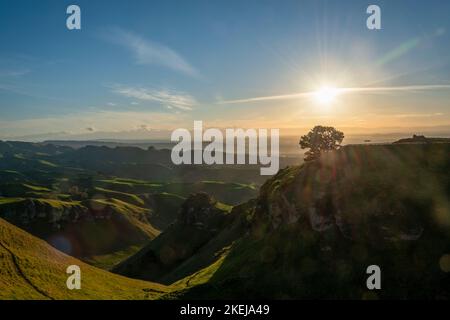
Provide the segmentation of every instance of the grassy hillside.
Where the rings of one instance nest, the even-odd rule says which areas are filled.
[[[174,194],[183,197],[188,197],[191,193],[206,192],[219,201],[227,204],[234,205],[239,204],[257,195],[257,187],[252,184],[233,183],[221,181],[212,181],[184,182],[156,182],[141,180],[118,178],[102,180],[97,182],[104,188],[127,194],[165,193]]]
[[[43,241],[30,235],[0,218],[0,299],[155,299],[168,291],[167,287],[153,283],[130,279],[95,268],[64,254],[53,248]],[[81,270],[81,290],[68,290],[66,286],[67,275],[65,270],[69,265],[78,265]]]
[[[139,206],[144,206],[144,200],[143,200],[138,196],[134,194],[112,190],[107,189],[98,187],[95,187],[95,192],[104,196],[116,198],[134,205]]]
[[[450,144],[430,145],[355,146],[344,148],[337,152],[324,155],[320,160],[282,170],[262,187],[254,213],[250,216],[251,230],[247,235],[236,242],[216,267],[209,281],[180,293],[183,298],[234,298],[241,297],[290,299],[294,298],[409,299],[450,299]],[[379,265],[382,271],[382,291],[369,291],[366,287],[366,268],[373,264]]]

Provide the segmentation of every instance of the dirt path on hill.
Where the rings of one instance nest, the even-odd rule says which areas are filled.
[[[31,282],[22,270],[18,262],[18,260],[14,253],[0,241],[0,246],[6,250],[11,256],[13,264],[17,271],[17,274],[29,285],[36,291],[45,297],[51,300],[55,300],[53,298],[36,286]]]

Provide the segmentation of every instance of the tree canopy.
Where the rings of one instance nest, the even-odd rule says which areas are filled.
[[[341,145],[344,138],[344,133],[338,130],[333,127],[321,126],[315,126],[307,135],[302,136],[299,143],[302,149],[311,149],[305,153],[305,161],[313,160],[318,158],[322,152],[325,152],[338,149]]]

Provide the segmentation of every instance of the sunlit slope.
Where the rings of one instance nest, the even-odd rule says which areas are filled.
[[[232,205],[237,205],[257,195],[257,187],[253,184],[246,184],[234,182],[226,182],[223,180],[199,180],[195,182],[172,182],[158,183],[150,181],[132,179],[116,178],[115,179],[101,180],[96,182],[101,186],[101,190],[112,190],[117,191],[114,197],[119,193],[122,195],[127,194],[134,194],[136,195],[149,193],[153,194],[164,193],[177,195],[183,197],[188,197],[191,193],[206,192],[221,202]]]
[[[184,298],[203,299],[225,298],[326,299],[450,299],[450,144],[421,145],[350,146],[336,152],[325,155],[319,160],[282,170],[262,187],[253,213],[249,215],[250,231],[234,244],[226,256],[216,264],[210,278],[197,286],[177,292]],[[367,267],[374,264],[381,268],[381,290],[369,291],[366,286]]]
[[[98,269],[60,252],[41,240],[10,224],[4,220],[0,218],[0,299],[155,299],[168,290],[167,287],[154,283],[130,279]],[[66,286],[67,275],[66,268],[70,265],[78,265],[81,269],[81,290],[69,290]]]

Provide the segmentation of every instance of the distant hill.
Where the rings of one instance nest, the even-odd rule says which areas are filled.
[[[392,143],[397,144],[416,143],[450,143],[450,138],[434,138],[426,137],[422,135],[413,135],[413,137],[409,138],[400,139]]]
[[[170,149],[175,144],[170,142],[157,140],[154,141],[150,140],[149,141],[145,140],[47,140],[41,143],[46,144],[60,146],[65,146],[77,149],[88,146],[104,146],[112,148],[117,147],[138,147],[144,149],[148,149],[149,147],[153,147],[157,149]]]
[[[40,177],[51,170],[52,175],[73,175],[84,171],[89,174],[94,174],[133,179],[151,180],[161,182],[185,182],[194,183],[200,181],[218,181],[261,185],[267,178],[259,174],[259,165],[231,165],[223,166],[195,165],[173,165],[169,149],[163,149],[159,150],[152,147],[146,149],[126,144],[115,145],[110,147],[103,145],[86,145],[78,148],[44,143],[36,143],[9,141],[0,141],[0,171],[11,170],[23,173],[27,171],[33,177]],[[288,158],[287,163],[293,160]]]

